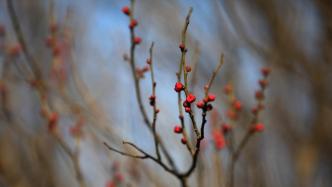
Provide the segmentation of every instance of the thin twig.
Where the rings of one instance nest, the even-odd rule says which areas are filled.
[[[152,86],[152,95],[154,98],[152,102],[153,102],[153,116],[152,127],[154,139],[155,147],[156,154],[158,159],[159,159],[160,161],[161,157],[159,149],[159,141],[157,141],[156,134],[156,125],[158,110],[156,104],[156,84],[154,76],[153,61],[153,52],[154,42],[152,42],[149,51],[149,60],[148,58],[149,63],[150,71]]]
[[[124,152],[116,149],[110,146],[105,142],[104,141],[104,145],[110,150],[120,154],[124,156],[135,158],[143,159],[147,159],[148,157],[145,155],[142,156],[138,155],[134,155],[127,153]]]
[[[147,127],[151,132],[153,134],[155,133],[154,132],[152,128],[152,125],[147,115],[147,113],[144,107],[141,95],[140,81],[136,74],[135,55],[135,51],[136,45],[134,41],[135,37],[135,32],[134,28],[130,28],[131,47],[130,48],[130,58],[129,60],[134,81],[136,97],[139,107],[141,113],[143,117],[145,123]],[[156,132],[155,135],[155,140],[159,142],[161,149],[163,152],[166,158],[172,167],[175,168],[175,165],[173,160],[168,152],[165,147],[165,146],[160,137]],[[134,18],[134,10],[135,0],[131,0],[131,6],[130,20],[131,22]]]
[[[29,53],[27,44],[25,39],[21,28],[19,22],[18,17],[15,11],[12,0],[7,0],[7,7],[10,19],[12,23],[15,34],[22,48],[22,50],[32,71],[35,77],[35,79],[39,80],[40,79],[42,75],[39,67],[38,64],[31,54]]]

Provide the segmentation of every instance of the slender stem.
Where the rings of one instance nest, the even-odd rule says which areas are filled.
[[[186,46],[186,35],[188,27],[190,22],[190,18],[193,11],[193,9],[191,6],[186,17],[185,23],[182,31],[181,38],[181,44],[184,45],[184,49],[182,49],[181,54],[181,58],[179,66],[179,70],[177,73],[178,82],[181,82],[181,77],[183,71],[184,86],[185,96],[187,97],[189,93],[188,88],[188,86],[187,73],[185,69],[186,63],[186,55],[187,51]],[[200,137],[200,134],[198,129],[196,123],[193,112],[191,111],[190,110],[189,114],[192,124],[194,131],[197,137]],[[178,104],[180,108],[181,106],[180,116],[183,116],[182,107],[181,94],[179,91],[178,96]]]
[[[153,60],[153,52],[154,42],[152,42],[150,47],[149,54],[149,59],[147,59],[151,62],[149,64],[150,68],[150,72],[152,85],[152,96],[154,97],[153,106],[153,116],[152,127],[154,139],[155,147],[156,154],[158,159],[159,159],[160,161],[161,157],[159,149],[159,141],[157,141],[156,123],[157,119],[158,110],[156,104],[156,83],[154,77]]]
[[[135,33],[134,28],[130,28],[130,37],[131,41],[130,54],[130,60],[129,58],[133,79],[134,77],[134,81],[136,97],[139,107],[141,113],[143,117],[143,119],[146,125],[151,132],[151,133],[156,135],[154,135],[155,140],[159,142],[161,149],[163,152],[166,158],[172,167],[174,168],[176,167],[173,160],[168,152],[165,147],[160,137],[157,133],[154,133],[154,130],[152,129],[152,125],[149,119],[145,109],[143,103],[141,95],[141,91],[139,78],[137,76],[135,70],[136,70],[135,61],[135,49],[136,45],[134,41],[135,35]],[[131,0],[131,6],[130,20],[131,22],[134,18],[134,10],[135,0]]]
[[[32,71],[36,79],[40,79],[42,75],[40,70],[38,64],[31,54],[29,53],[27,44],[26,43],[22,30],[19,23],[18,17],[15,11],[12,0],[7,0],[7,7],[8,11],[13,27],[15,34],[22,48],[22,50]]]

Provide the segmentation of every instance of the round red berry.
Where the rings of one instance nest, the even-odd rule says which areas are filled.
[[[58,45],[54,47],[52,51],[53,56],[56,57],[60,55],[61,54],[61,50],[60,45],[59,47]]]
[[[228,112],[226,114],[228,118],[232,120],[236,120],[237,118],[237,113],[230,109],[226,111]]]
[[[122,8],[122,12],[127,15],[131,14],[130,13],[130,8],[127,6],[126,6]]]
[[[225,123],[223,124],[222,125],[222,131],[225,135],[226,134],[232,130],[232,126],[228,125],[230,124]]]
[[[57,123],[58,119],[58,113],[54,112],[53,112],[49,115],[48,119],[49,123],[53,123],[51,124],[56,123]]]
[[[233,103],[233,105],[234,109],[238,111],[242,110],[242,104],[239,100],[235,100]]]
[[[147,64],[151,65],[152,63],[151,59],[149,57],[146,61]]]
[[[190,93],[191,94],[188,94],[187,98],[186,96],[186,101],[189,103],[193,103],[196,99],[195,95],[194,95]]]
[[[207,101],[210,102],[214,101],[216,97],[214,94],[208,94]]]
[[[17,56],[22,50],[22,48],[20,44],[18,43],[16,44],[15,44],[11,46],[10,47],[8,51],[9,55],[12,56]]]
[[[0,37],[3,37],[6,33],[5,27],[2,25],[0,25]]]
[[[141,43],[142,41],[143,40],[139,37],[135,37],[134,39],[134,43],[137,45]]]
[[[180,92],[180,91],[184,90],[184,85],[180,82],[176,82],[174,89],[176,92]]]
[[[261,88],[263,88],[263,89],[267,87],[268,83],[269,82],[265,79],[261,79],[263,80],[259,80],[259,85],[260,83]]]
[[[134,28],[138,25],[138,23],[136,19],[132,19],[129,26],[132,30]]]
[[[265,129],[264,124],[260,123],[255,124],[252,128],[252,131],[255,132],[260,132],[264,131],[264,127]]]
[[[191,108],[189,107],[185,107],[185,112],[189,113],[190,111],[191,113]]]
[[[189,107],[190,105],[190,103],[186,101],[183,102],[183,107]]]
[[[257,115],[259,110],[258,107],[255,107],[251,109],[251,111],[253,115]]]
[[[185,50],[185,46],[182,42],[179,46],[180,50],[183,52]]]
[[[261,69],[261,74],[262,72],[263,76],[267,77],[269,75],[271,71],[271,69],[267,67],[265,67]]]
[[[210,104],[209,103],[206,107],[207,112],[208,111],[211,111],[213,108],[214,107]]]
[[[202,109],[203,108],[205,104],[204,101],[199,101],[199,103],[198,101],[196,105],[197,107]]]
[[[264,99],[264,93],[261,91],[256,91],[255,96],[255,97],[257,100],[261,100]]]
[[[185,68],[185,69],[187,73],[192,71],[192,70],[191,66],[188,66],[188,64]]]
[[[174,127],[174,133],[178,133],[176,134],[182,133],[183,130],[181,126],[178,125]]]
[[[58,27],[57,23],[53,22],[51,24],[50,22],[49,29],[51,33],[53,33],[57,32]]]
[[[181,139],[181,143],[184,144],[188,143],[187,142],[186,138],[182,137]]]

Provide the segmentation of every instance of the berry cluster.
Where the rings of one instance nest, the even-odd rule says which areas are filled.
[[[50,22],[49,29],[50,35],[46,37],[45,41],[45,45],[52,50],[52,53],[53,57],[57,57],[61,55],[61,51],[62,51],[61,45],[57,38],[58,28],[58,27],[57,23],[53,22],[51,24]]]
[[[129,27],[132,32],[138,25],[138,21],[135,19],[133,17],[131,13],[131,11],[129,7],[127,6],[126,6],[122,8],[122,12],[126,15],[130,17],[130,20]],[[134,37],[133,38],[133,44],[137,45],[141,43],[142,42],[142,38],[136,36]]]
[[[251,130],[252,133],[265,131],[264,130],[264,128],[265,128],[263,123],[258,122],[259,113],[265,108],[263,102],[265,97],[264,92],[266,89],[268,85],[268,81],[267,79],[271,71],[271,69],[267,67],[265,67],[261,69],[261,73],[263,77],[258,82],[260,86],[259,91],[258,89],[255,93],[256,104],[257,103],[255,107],[253,107],[251,111],[254,116],[254,119],[252,123]]]
[[[80,117],[72,127],[70,127],[69,131],[72,137],[78,138],[83,136],[82,128],[84,124],[84,118],[82,117]]]
[[[120,170],[120,166],[119,162],[115,161],[112,166],[112,175],[113,173],[112,179],[111,179],[106,183],[106,187],[115,187],[122,184],[124,180],[124,176],[121,174]]]
[[[59,114],[57,112],[51,111],[47,108],[46,107],[42,107],[40,111],[40,115],[47,120],[48,130],[51,133],[55,133],[56,130],[58,125],[59,118]]]
[[[226,95],[228,99],[230,106],[231,107],[227,110],[226,115],[230,120],[235,121],[238,119],[239,113],[242,109],[242,105],[241,101],[236,98],[233,90],[233,86],[231,84],[227,84],[224,88],[224,92]]]
[[[213,108],[212,104],[209,102],[211,102],[215,101],[216,97],[215,95],[210,93],[210,94],[207,95],[204,99],[199,101],[200,102],[197,102],[196,106],[204,111],[211,111]]]

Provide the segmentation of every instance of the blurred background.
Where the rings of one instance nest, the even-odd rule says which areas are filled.
[[[228,101],[223,92],[223,88],[228,82],[234,86],[234,95],[244,104],[240,119],[234,123],[235,143],[239,142],[252,117],[250,112],[255,103],[255,91],[259,88],[258,81],[261,77],[260,68],[268,65],[272,70],[265,99],[266,105],[260,119],[265,125],[265,131],[253,137],[243,151],[235,169],[235,186],[252,187],[332,187],[332,73],[332,2],[328,0],[303,0],[299,1],[269,0],[236,1],[230,0],[210,0],[206,1],[190,0],[137,0],[135,14],[139,24],[135,33],[142,38],[142,43],[136,48],[136,67],[144,67],[151,41],[155,41],[154,56],[155,77],[157,84],[157,105],[160,110],[157,126],[158,131],[179,168],[184,171],[190,164],[191,158],[180,141],[181,137],[173,133],[173,126],[178,123],[177,95],[173,89],[181,53],[178,48],[182,29],[189,6],[194,9],[188,31],[188,45],[187,62],[195,68],[195,73],[190,74],[192,92],[199,98],[203,97],[203,87],[217,64],[221,53],[225,54],[225,63],[211,90],[217,97],[214,107],[214,119],[209,115],[205,139],[197,168],[188,181],[189,186],[225,186],[228,179],[229,152],[226,148],[216,150],[211,133],[214,125],[218,125],[227,120]],[[122,57],[129,52],[130,42],[127,16],[120,11],[123,6],[129,5],[129,1],[120,0],[82,0],[78,1],[58,0],[0,0],[0,178],[0,187],[40,187],[75,186],[99,187],[104,186],[179,186],[178,180],[150,160],[137,160],[125,157],[109,151],[102,143],[106,142],[119,149],[129,152],[133,150],[121,144],[123,140],[134,142],[147,152],[154,154],[153,138],[144,124],[135,96],[134,83],[129,64]],[[151,94],[151,80],[147,73],[141,81],[143,102],[150,117],[152,113],[148,98]],[[200,120],[199,110],[196,116]]]

